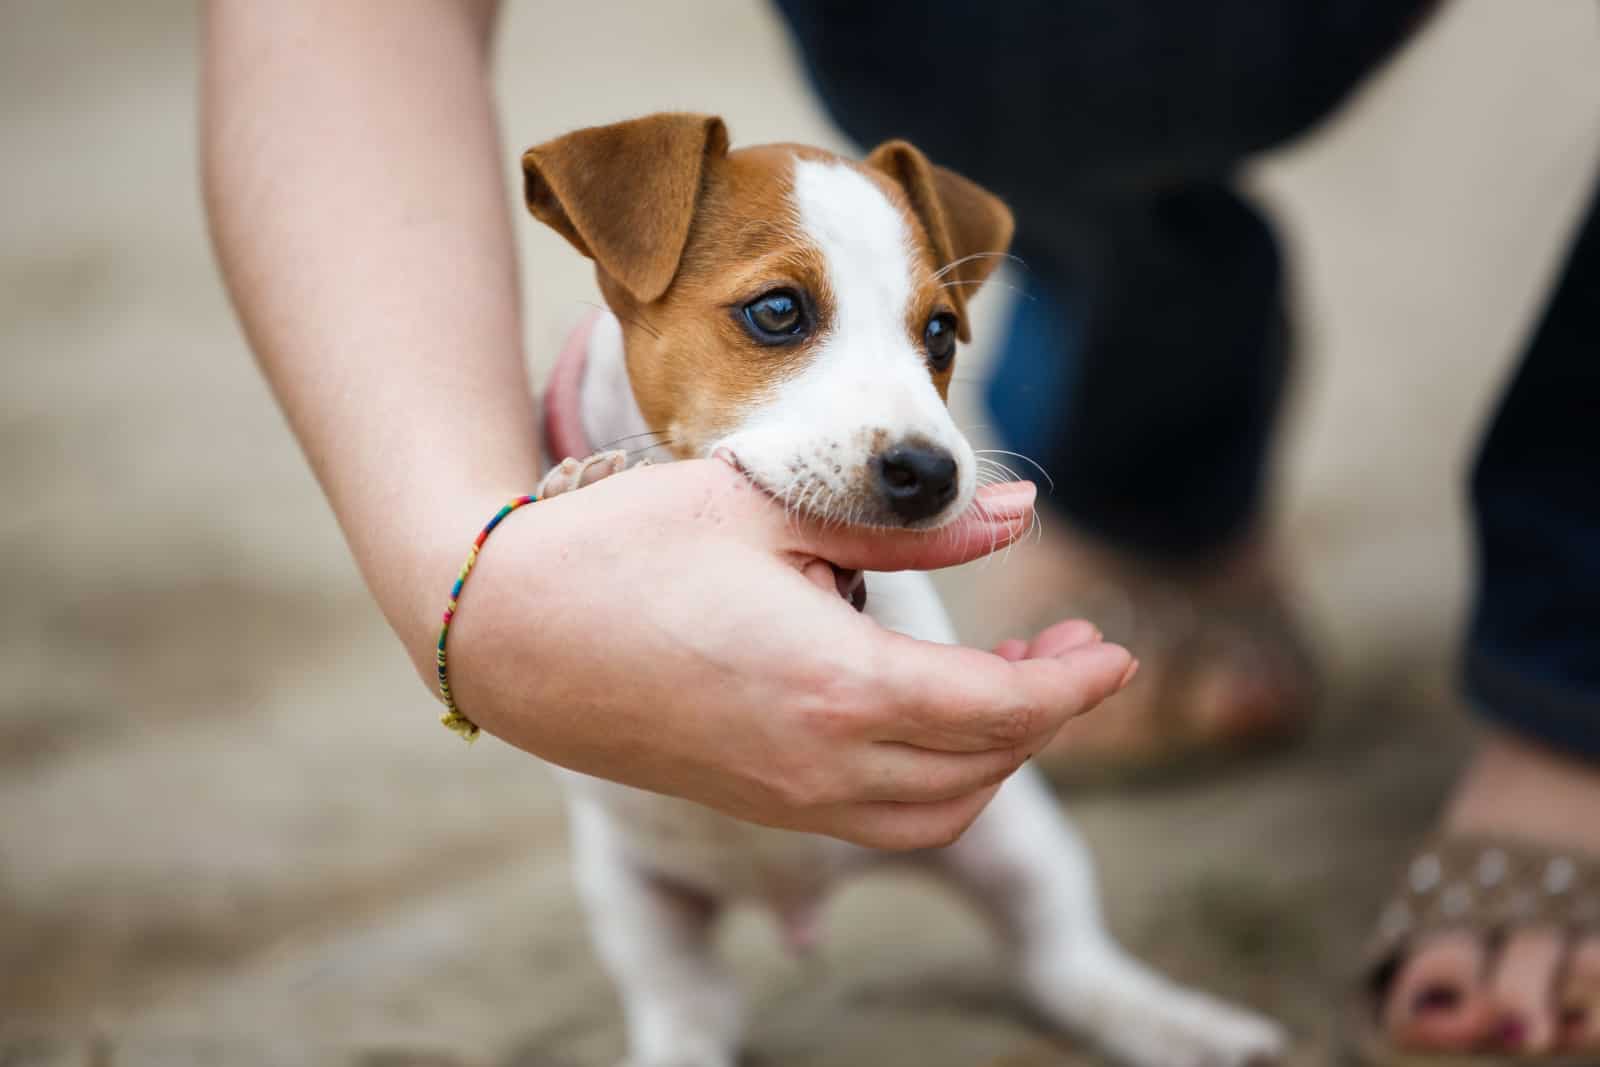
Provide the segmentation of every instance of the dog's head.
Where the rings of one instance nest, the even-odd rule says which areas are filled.
[[[721,119],[683,114],[665,114],[575,132],[529,150],[523,157],[528,208],[596,263],[601,292],[623,325],[628,371],[640,412],[678,458],[728,453],[751,480],[779,499],[821,518],[872,525],[934,527],[951,520],[969,504],[976,486],[976,457],[944,407],[960,341],[968,341],[967,301],[1005,253],[1013,228],[1011,213],[997,197],[935,164],[905,142],[887,142],[859,163],[805,145],[769,145],[730,151]]]

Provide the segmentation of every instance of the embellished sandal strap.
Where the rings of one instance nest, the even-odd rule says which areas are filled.
[[[1439,838],[1416,853],[1400,877],[1398,886],[1381,916],[1367,959],[1374,968],[1394,959],[1408,942],[1442,930],[1464,930],[1492,937],[1518,926],[1541,926],[1575,933],[1600,927],[1600,857],[1514,838],[1484,835],[1451,835]]]

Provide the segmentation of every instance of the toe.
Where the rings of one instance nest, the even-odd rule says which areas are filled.
[[[1565,939],[1559,931],[1552,929],[1525,929],[1513,933],[1507,940],[1486,981],[1493,1019],[1489,1039],[1496,1046],[1507,1051],[1529,1054],[1541,1054],[1553,1048],[1557,1038],[1557,1022],[1554,1007],[1555,979],[1565,953]]]
[[[1556,1003],[1560,1045],[1565,1049],[1600,1050],[1600,933],[1590,933],[1574,944],[1565,975],[1557,994]]]
[[[1489,1002],[1482,984],[1486,953],[1480,939],[1469,932],[1461,931],[1439,934],[1423,943],[1402,965],[1390,987],[1383,1015],[1386,1030],[1395,1046],[1414,1049],[1459,1050],[1476,1046],[1489,1028]]]

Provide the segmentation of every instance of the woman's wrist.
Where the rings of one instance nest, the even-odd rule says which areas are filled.
[[[385,561],[369,574],[369,583],[386,617],[427,688],[436,692],[436,645],[449,592],[476,537],[493,515],[511,499],[533,491],[535,459],[531,450],[526,464],[493,478],[462,479],[424,494],[420,517],[406,533],[400,525],[389,527],[391,542],[380,551]]]

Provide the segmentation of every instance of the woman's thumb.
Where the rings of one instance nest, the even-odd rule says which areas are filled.
[[[961,564],[987,555],[1012,543],[1032,526],[1036,488],[1031,482],[1014,482],[982,487],[962,515],[950,524],[930,532],[830,525],[808,520],[788,525],[797,551],[824,559],[844,568],[883,571],[936,569]]]

